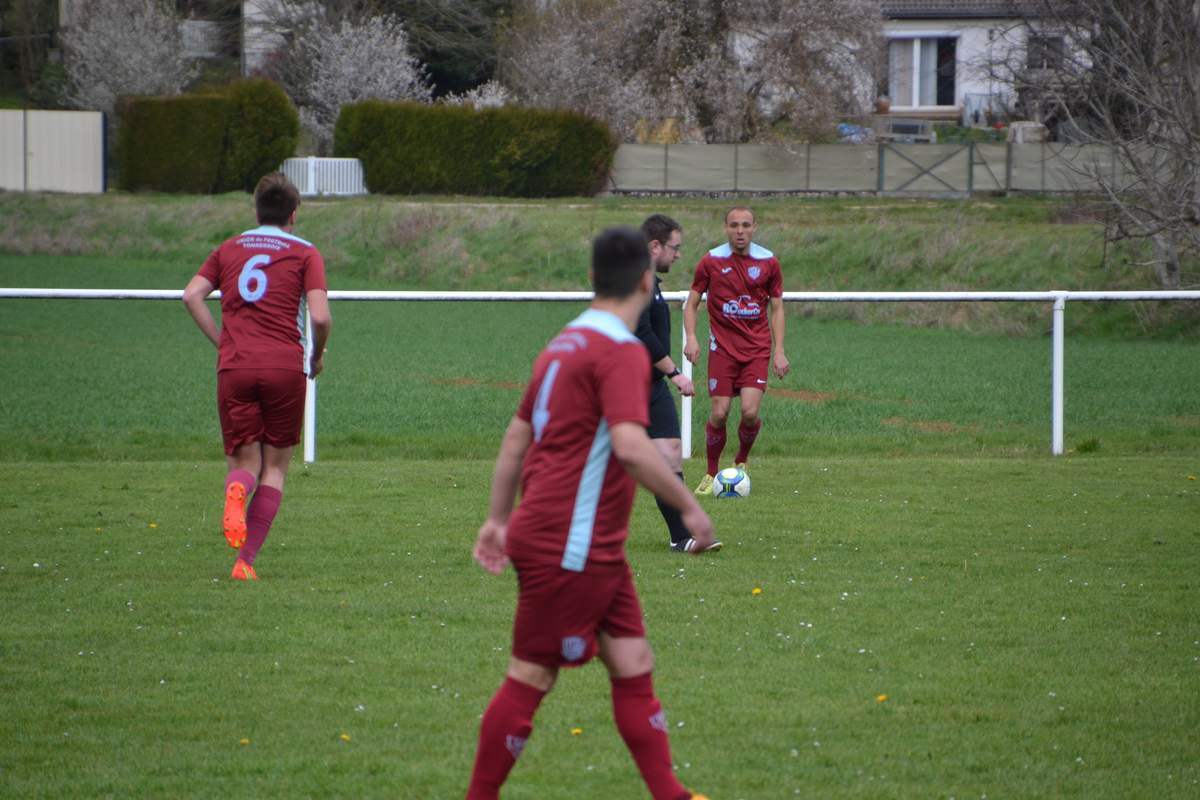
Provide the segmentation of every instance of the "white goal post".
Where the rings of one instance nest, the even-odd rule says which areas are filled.
[[[1028,292],[784,292],[784,302],[1026,302],[1052,303],[1053,313],[1051,367],[1051,454],[1060,456],[1064,451],[1064,317],[1067,302],[1150,301],[1200,301],[1200,291],[1074,291],[1052,290]],[[330,301],[455,302],[590,302],[592,292],[376,291],[333,291],[328,292]],[[0,288],[0,298],[59,299],[111,299],[182,300],[182,290],[4,288]],[[303,445],[304,462],[311,463],[316,460],[316,382],[310,378],[307,383]],[[683,458],[691,458],[692,398],[682,399],[681,426]],[[687,292],[663,292],[664,300],[681,303],[686,299]],[[306,316],[306,364],[312,329]],[[684,358],[681,371],[691,378],[693,365]],[[221,293],[213,292],[208,299],[219,299]]]

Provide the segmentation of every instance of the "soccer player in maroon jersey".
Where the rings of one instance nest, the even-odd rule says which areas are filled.
[[[635,229],[622,227],[605,230],[593,241],[592,276],[595,298],[590,307],[552,340],[535,361],[531,381],[504,435],[494,471],[488,517],[479,532],[473,556],[486,570],[498,574],[510,560],[517,572],[519,588],[511,655],[504,681],[483,716],[467,800],[495,799],[530,735],[535,711],[555,682],[560,668],[582,665],[598,654],[609,671],[615,722],[654,800],[698,799],[680,784],[673,773],[666,719],[652,686],[653,654],[646,637],[639,601],[624,550],[636,481],[679,509],[699,552],[713,541],[713,524],[647,437],[650,356],[632,332],[654,288],[645,238]],[[519,481],[522,501],[513,511]]]
[[[700,350],[696,335],[697,312],[702,294],[706,292],[710,329],[707,377],[712,409],[706,426],[707,472],[695,492],[699,495],[710,492],[726,441],[726,424],[734,396],[740,397],[741,415],[738,431],[740,445],[734,463],[743,469],[761,426],[760,405],[767,386],[769,365],[780,379],[791,369],[784,351],[785,323],[781,266],[772,252],[751,242],[757,228],[753,210],[736,206],[728,211],[724,222],[728,243],[709,251],[698,264],[684,310],[685,341],[684,356],[695,364]]]
[[[323,369],[323,355],[331,327],[323,257],[312,244],[291,234],[300,200],[296,187],[281,172],[263,176],[254,192],[258,227],[230,239],[214,250],[185,288],[183,301],[198,327],[218,349],[217,400],[227,462],[223,531],[230,546],[240,551],[230,576],[236,580],[258,580],[253,564],[279,508],[292,451],[300,438],[306,389],[306,373],[315,378]],[[304,363],[303,307],[306,302],[312,326],[313,344],[309,364]],[[204,300],[216,287],[221,290],[221,327],[216,323]]]

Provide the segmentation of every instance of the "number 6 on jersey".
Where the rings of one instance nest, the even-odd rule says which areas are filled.
[[[240,296],[248,303],[255,303],[265,295],[268,285],[268,279],[267,274],[257,267],[264,267],[270,263],[271,257],[265,254],[259,254],[247,260],[240,273],[238,281],[238,288]]]

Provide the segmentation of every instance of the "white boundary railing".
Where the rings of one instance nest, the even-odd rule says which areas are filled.
[[[1200,291],[1070,291],[1055,290],[1034,292],[784,292],[784,302],[1033,302],[1052,303],[1053,313],[1051,367],[1051,451],[1054,456],[1064,453],[1064,322],[1066,303],[1070,301],[1095,302],[1120,301],[1200,301]],[[330,301],[483,302],[590,302],[592,292],[365,291],[335,291],[328,292]],[[4,288],[0,288],[0,299],[18,298],[39,299],[113,299],[182,300],[182,290]],[[316,382],[310,378],[307,383],[303,447],[304,462],[311,463],[316,460]],[[692,398],[682,399],[681,428],[683,458],[691,458]],[[686,300],[687,292],[664,292],[663,296],[667,301],[680,302]],[[312,329],[306,317],[306,364]],[[683,358],[682,372],[690,378],[694,367]],[[213,292],[208,299],[219,299],[221,293]]]

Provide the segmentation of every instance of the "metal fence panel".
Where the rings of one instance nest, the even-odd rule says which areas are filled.
[[[79,111],[28,111],[28,189],[32,191],[49,191],[75,193],[102,193],[105,189],[104,116],[101,112]]]
[[[881,146],[884,176],[879,189],[891,192],[966,192],[970,190],[970,163],[971,147],[960,144],[889,144]]]
[[[22,191],[26,188],[25,175],[25,157],[24,112],[17,110],[0,110],[0,190],[11,191]]]
[[[840,144],[780,146],[772,145],[620,145],[616,154],[611,180],[613,191],[877,192],[958,193],[1005,191],[1061,192],[1096,192],[1096,174],[1116,183],[1133,178],[1109,148],[1099,145],[1064,145],[1044,143],[907,144],[885,143],[860,145]]]
[[[1006,190],[1006,175],[1007,145],[1000,143],[981,143],[974,145],[974,160],[972,166],[972,190],[989,192]]]
[[[804,144],[792,147],[761,145],[739,145],[737,151],[737,173],[735,177],[738,191],[779,192],[804,191],[807,187],[808,149]]]
[[[1049,155],[1041,142],[1009,145],[1009,158],[1010,190],[1045,192],[1046,159]]]
[[[831,144],[827,145],[812,145],[810,149],[810,163],[807,189],[811,191],[876,191],[878,182],[878,149],[872,145],[849,145]]]
[[[665,169],[668,147],[663,145],[626,144],[619,147],[615,155],[612,173],[612,188],[617,191],[665,191]]]
[[[104,116],[101,112],[78,111],[0,110],[0,189],[15,191],[49,191],[75,193],[102,193],[105,189]]]
[[[666,186],[670,191],[732,191],[738,189],[736,180],[738,149],[737,145],[698,145],[685,144],[669,146]]]
[[[1113,178],[1113,151],[1109,148],[1097,145],[1071,145],[1047,144],[1046,149],[1049,157],[1047,163],[1047,191],[1074,191],[1093,192],[1098,190],[1100,185],[1097,176],[1109,181]]]

